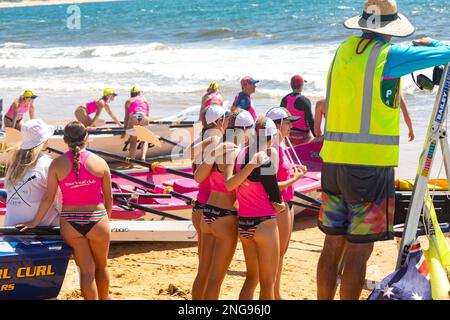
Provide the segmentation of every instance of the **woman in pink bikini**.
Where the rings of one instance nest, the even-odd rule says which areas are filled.
[[[226,128],[226,112],[224,108],[218,105],[211,105],[205,109],[202,118],[204,120],[201,135],[201,140],[193,143],[187,151],[187,155],[193,160],[192,167],[194,173],[197,168],[202,162],[204,156],[208,150],[214,149],[220,142]],[[203,234],[201,230],[201,223],[203,215],[203,209],[207,202],[211,193],[210,180],[207,178],[198,184],[199,190],[197,196],[197,200],[192,212],[192,222],[197,232],[198,238],[198,249],[199,265],[204,261],[201,256],[203,242],[202,240]],[[199,266],[198,273],[194,281],[192,289],[192,299],[197,300],[202,299],[207,283],[207,271],[204,267]]]
[[[122,125],[119,120],[116,116],[112,111],[109,105],[114,100],[117,95],[112,88],[108,88],[103,91],[103,95],[100,99],[90,101],[85,104],[78,107],[75,112],[75,116],[77,120],[87,127],[95,127],[100,115],[103,109],[107,110],[106,111],[117,125],[121,127]]]
[[[108,165],[103,159],[85,150],[88,137],[88,133],[85,127],[77,121],[73,121],[64,128],[64,140],[68,146],[69,151],[55,159],[50,166],[48,176],[48,188],[41,201],[37,214],[31,222],[18,225],[24,229],[36,227],[52,204],[59,186],[62,194],[63,204],[60,221],[61,233],[64,240],[73,250],[75,261],[80,270],[80,282],[81,292],[86,300],[109,299],[109,274],[107,266],[107,261],[110,239],[110,229],[109,220],[112,210],[112,196],[111,177]]]
[[[276,217],[278,213],[284,211],[285,207],[283,203],[276,176],[278,158],[276,150],[272,149],[272,142],[277,133],[277,128],[271,119],[264,117],[258,117],[255,123],[255,138],[249,147],[244,148],[239,151],[234,167],[235,175],[233,175],[233,166],[228,165],[225,173],[226,185],[228,189],[235,189],[239,206],[238,210],[239,222],[239,236],[243,247],[247,271],[246,278],[239,298],[247,300],[253,299],[255,276],[259,278],[260,288],[260,300],[275,300],[275,284],[279,266],[280,245],[279,240],[279,234]],[[262,161],[260,159],[257,163],[264,163],[263,166],[255,164],[255,156],[262,153],[267,159]]]
[[[215,300],[219,298],[220,288],[232,259],[237,245],[238,228],[237,213],[235,206],[236,196],[234,191],[229,191],[225,186],[224,172],[226,164],[224,157],[232,147],[236,147],[234,143],[225,141],[224,143],[220,143],[216,148],[205,153],[203,162],[197,167],[194,174],[195,179],[199,184],[209,178],[210,194],[203,209],[203,217],[200,228],[202,242],[199,255],[202,261],[199,264],[198,276],[203,278],[195,280],[203,284],[202,287],[193,286],[193,298],[198,299]],[[226,137],[234,136],[229,133],[238,131],[245,134],[250,132],[253,125],[253,119],[249,113],[244,111],[231,115],[229,120]],[[245,143],[246,139],[240,139],[242,143]]]
[[[29,90],[25,90],[23,94],[12,103],[8,111],[4,117],[4,127],[9,127],[14,128],[20,131],[22,126],[23,120],[24,115],[29,111],[30,120],[35,118],[35,110],[34,101],[37,97],[33,92]]]
[[[137,87],[132,87],[130,94],[130,98],[126,101],[125,106],[125,110],[124,129],[131,128],[136,125],[145,126],[149,124],[149,104],[146,98],[142,95],[142,91]],[[130,136],[130,140],[129,153],[131,159],[135,159],[137,148],[137,136]],[[140,160],[145,161],[148,148],[148,143],[143,143],[141,156]]]
[[[306,166],[298,166],[294,167],[292,162],[290,161],[285,140],[289,135],[292,125],[291,121],[294,122],[298,120],[299,116],[292,116],[287,109],[280,107],[276,107],[269,110],[266,114],[267,117],[273,120],[279,132],[277,137],[272,145],[277,151],[279,157],[279,161],[277,175],[277,180],[285,206],[285,210],[276,216],[279,231],[280,241],[280,257],[279,266],[275,286],[275,299],[282,300],[280,286],[281,276],[283,268],[283,262],[284,256],[288,248],[293,228],[294,220],[294,213],[292,201],[294,197],[294,189],[293,184],[303,177],[307,171]]]

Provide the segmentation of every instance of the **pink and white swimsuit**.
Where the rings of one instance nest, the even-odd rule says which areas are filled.
[[[25,103],[25,101],[21,101],[19,107],[17,111],[17,121],[19,121],[23,119],[24,113],[25,115],[28,111],[30,106],[30,103]],[[14,115],[15,103],[12,103],[6,115],[7,119],[8,117],[12,122]]]

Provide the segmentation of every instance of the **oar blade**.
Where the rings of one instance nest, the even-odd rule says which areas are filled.
[[[135,128],[136,134],[139,140],[148,142],[158,147],[162,147],[162,143],[156,135],[146,128],[142,126],[137,126],[139,125],[133,127]]]

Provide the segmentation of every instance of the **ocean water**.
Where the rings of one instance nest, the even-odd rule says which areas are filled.
[[[234,0],[136,0],[79,4],[74,8],[80,12],[80,29],[70,29],[67,23],[72,21],[73,8],[68,5],[43,6],[0,9],[0,95],[7,105],[26,88],[32,89],[39,97],[36,102],[38,116],[47,119],[70,119],[76,106],[99,96],[103,87],[114,87],[119,95],[111,107],[119,116],[123,116],[123,104],[132,85],[139,85],[151,101],[151,116],[167,116],[193,105],[198,105],[202,94],[211,80],[219,82],[224,97],[231,101],[240,90],[239,79],[246,74],[260,80],[254,99],[257,110],[262,112],[277,104],[289,90],[289,78],[298,72],[308,80],[303,93],[315,103],[324,93],[326,72],[339,43],[355,32],[345,29],[342,24],[345,19],[360,13],[364,0],[297,0],[279,1],[257,0],[245,2]],[[401,164],[398,170],[398,176],[414,176],[419,156],[434,101],[434,94],[421,92],[414,87],[410,77],[404,77],[404,88],[416,131],[416,140],[408,144],[406,128],[402,123]],[[400,11],[408,17],[417,29],[415,36],[394,42],[408,44],[413,38],[428,35],[444,41],[449,40],[448,13],[450,2],[436,0],[400,0]]]

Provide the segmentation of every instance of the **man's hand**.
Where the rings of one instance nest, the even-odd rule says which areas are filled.
[[[412,41],[415,46],[429,46],[429,44],[434,40],[430,37],[422,37],[424,38],[414,40]]]

